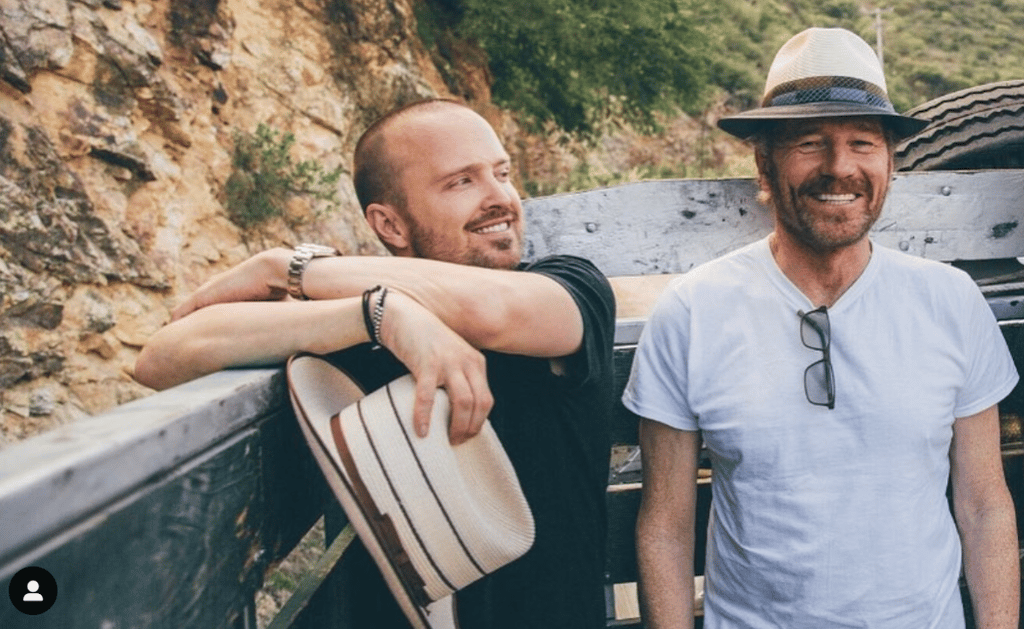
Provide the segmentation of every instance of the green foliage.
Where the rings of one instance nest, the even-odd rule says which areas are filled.
[[[886,67],[890,96],[901,111],[946,93],[974,85],[1021,77],[1020,60],[1024,58],[1024,39],[1019,37],[1019,25],[1024,23],[1024,0],[995,0],[989,4],[965,0],[890,0],[889,4],[858,0],[661,0],[520,0],[512,3],[489,0],[422,0],[417,11],[421,38],[432,51],[453,90],[460,91],[452,57],[466,52],[467,41],[485,52],[492,77],[494,101],[523,114],[538,127],[548,120],[577,135],[598,135],[605,121],[623,119],[643,129],[656,128],[654,113],[680,108],[694,114],[716,90],[730,95],[729,104],[739,110],[755,106],[760,99],[767,70],[778,48],[792,35],[810,26],[843,27],[860,35],[872,46],[876,45],[875,8],[881,9]]]
[[[441,46],[447,37],[474,43],[486,53],[493,80],[493,99],[500,105],[520,112],[538,128],[551,119],[564,130],[581,135],[593,134],[608,117],[620,117],[642,128],[655,128],[655,112],[696,106],[701,102],[708,64],[705,41],[688,0],[648,0],[624,3],[617,0],[520,0],[516,2],[495,2],[491,0],[427,0],[428,11],[418,12],[421,36],[427,45]]]
[[[875,8],[880,8],[885,67],[890,97],[901,112],[949,92],[984,83],[1022,78],[1021,61],[1024,57],[1024,39],[1019,36],[1020,24],[1024,24],[1024,0],[999,0],[983,3],[966,0],[892,0],[883,3],[864,0],[717,0],[702,7],[699,21],[706,26],[709,42],[708,58],[712,59],[709,80],[731,96],[730,104],[740,110],[754,106],[760,97],[767,71],[778,48],[791,36],[810,26],[839,27],[854,31],[874,47],[876,43]]]
[[[512,3],[489,0],[419,0],[416,5],[420,34],[453,92],[467,94],[459,79],[460,61],[473,63],[472,51],[484,55],[491,74],[493,99],[501,106],[518,111],[539,130],[547,121],[579,136],[597,137],[609,122],[627,121],[647,131],[656,127],[656,113],[681,109],[692,114],[723,93],[730,108],[740,110],[755,106],[760,100],[767,71],[777,50],[789,37],[810,26],[847,28],[876,47],[876,8],[882,28],[885,67],[890,97],[901,112],[949,92],[985,83],[1023,77],[1024,39],[1018,35],[1024,20],[1024,0],[996,0],[980,3],[969,0],[646,0],[520,0]]]
[[[1017,0],[978,3],[965,0],[906,0],[894,4],[894,11],[885,15],[885,57],[890,93],[898,109],[906,109],[953,91],[990,82],[1022,78],[1021,61],[1024,57],[1024,39],[1019,37],[1020,24],[1024,23],[1024,2]]]
[[[830,18],[840,22],[855,22],[859,17],[862,9],[860,5],[853,0],[830,0],[821,4],[822,12]]]
[[[276,216],[285,216],[285,206],[288,199],[295,195],[305,195],[326,205],[326,209],[337,209],[339,205],[336,185],[342,173],[341,167],[328,172],[317,162],[310,160],[294,162],[289,153],[296,139],[292,133],[282,134],[260,122],[254,134],[234,133],[233,171],[225,185],[226,206],[230,217],[236,224],[244,228],[250,228]]]

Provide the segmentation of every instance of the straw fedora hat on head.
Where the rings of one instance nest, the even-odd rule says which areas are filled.
[[[534,521],[513,469],[489,421],[476,436],[455,447],[450,444],[446,427],[451,410],[446,393],[438,389],[427,438],[417,438],[411,422],[415,387],[412,376],[404,376],[365,396],[361,388],[345,373],[320,357],[300,354],[290,359],[286,370],[290,395],[302,432],[330,486],[380,571],[398,604],[415,629],[456,629],[453,593],[523,555],[534,543]]]
[[[865,116],[879,116],[903,140],[927,127],[927,121],[897,114],[889,99],[883,70],[876,54],[866,42],[855,34],[844,29],[810,28],[794,36],[779,50],[768,73],[764,95],[759,108],[720,119],[717,125],[723,130],[742,139],[752,137],[766,122],[796,119]]]

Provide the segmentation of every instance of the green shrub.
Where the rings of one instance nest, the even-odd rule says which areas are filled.
[[[577,135],[599,135],[603,123],[625,119],[641,128],[654,126],[654,113],[679,108],[691,114],[702,108],[716,87],[731,95],[728,105],[740,110],[757,105],[767,72],[777,49],[795,33],[811,26],[842,27],[859,34],[872,46],[876,46],[876,27],[881,27],[890,97],[901,110],[971,84],[1020,78],[1024,41],[1019,34],[1024,18],[1024,0],[996,0],[984,4],[970,0],[908,0],[886,3],[851,0],[621,0],[419,0],[414,3],[420,34],[453,93],[467,94],[460,84],[459,68],[468,50],[483,51],[490,71],[493,97],[500,106],[520,112],[539,129],[548,120]]]
[[[242,228],[251,228],[275,216],[285,216],[285,205],[290,196],[305,195],[321,203],[321,211],[334,210],[339,207],[336,185],[342,173],[341,167],[327,172],[319,163],[312,160],[293,162],[290,151],[295,141],[294,135],[290,133],[282,134],[260,122],[254,134],[234,133],[233,171],[225,185],[225,203],[230,219]]]
[[[425,0],[427,9],[417,12],[421,37],[428,45],[434,45],[442,58],[451,54],[444,42],[453,39],[474,43],[485,52],[493,81],[493,99],[500,105],[518,111],[537,129],[550,120],[569,133],[590,135],[608,117],[619,117],[642,128],[655,128],[655,112],[698,107],[705,90],[707,62],[704,34],[694,22],[687,0],[646,0],[637,3],[614,0],[520,0],[516,2],[494,2],[490,0]]]

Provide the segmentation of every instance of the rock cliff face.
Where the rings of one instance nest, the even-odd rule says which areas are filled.
[[[331,242],[348,253],[381,251],[361,219],[347,175],[337,184],[341,209],[322,216],[301,200],[288,206],[287,215],[255,230],[242,230],[226,218],[222,189],[232,170],[233,138],[262,124],[297,138],[292,150],[297,160],[312,160],[348,174],[354,142],[369,121],[397,104],[423,96],[450,94],[417,38],[410,0],[0,0],[0,406],[0,446],[86,414],[93,414],[149,393],[131,379],[131,367],[144,340],[169,319],[169,309],[205,278],[266,247],[309,240]],[[464,83],[480,104],[488,101],[485,71],[466,67]],[[502,130],[512,123],[484,103],[483,112]]]

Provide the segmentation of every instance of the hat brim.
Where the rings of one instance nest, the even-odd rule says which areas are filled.
[[[877,116],[896,133],[897,140],[903,140],[918,133],[928,126],[929,121],[901,115],[876,107],[854,103],[829,102],[764,107],[721,118],[717,123],[719,128],[734,136],[745,140],[754,135],[769,123],[787,120]]]
[[[304,437],[332,491],[338,499],[357,534],[381,572],[390,591],[414,629],[456,629],[454,596],[444,597],[425,607],[418,605],[409,594],[392,562],[362,510],[346,475],[332,436],[331,419],[341,411],[365,396],[363,389],[345,373],[321,358],[310,355],[297,355],[288,360],[287,373],[289,393]]]

